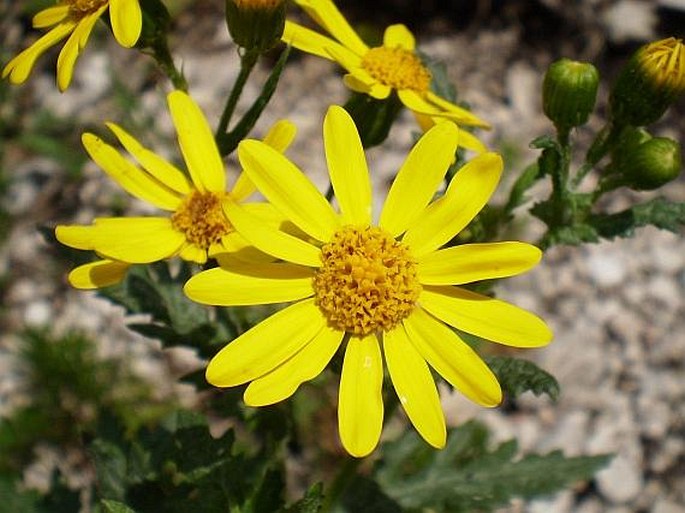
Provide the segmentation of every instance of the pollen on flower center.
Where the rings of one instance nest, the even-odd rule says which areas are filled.
[[[410,89],[420,93],[428,91],[432,76],[414,52],[401,48],[393,48],[381,46],[369,50],[362,59],[362,66],[370,75],[381,83],[396,89]]]
[[[172,226],[177,230],[183,233],[188,241],[193,243],[202,248],[207,249],[213,244],[220,242],[221,238],[232,231],[232,227],[224,214],[221,203],[221,197],[214,193],[193,191],[183,202],[176,212],[171,217]]]
[[[417,275],[417,264],[412,258],[406,246],[378,227],[358,228],[347,226],[336,232],[330,242],[322,246],[322,264],[314,278],[315,297],[318,306],[332,326],[340,330],[360,335],[365,335],[379,330],[386,331],[394,327],[412,312],[421,290]]]
[[[108,4],[108,0],[66,0],[70,8],[70,12],[73,16],[80,17],[90,14],[96,11],[104,5]]]

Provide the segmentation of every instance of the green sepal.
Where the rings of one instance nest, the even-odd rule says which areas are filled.
[[[378,100],[365,94],[353,92],[344,106],[345,110],[351,115],[357,127],[364,148],[368,148],[381,144],[387,137],[391,127],[402,108],[402,104],[396,94],[394,93],[384,100]]]
[[[238,46],[248,51],[266,52],[278,44],[284,31],[287,1],[275,1],[273,6],[248,6],[239,7],[235,0],[225,0],[225,18],[230,35]]]

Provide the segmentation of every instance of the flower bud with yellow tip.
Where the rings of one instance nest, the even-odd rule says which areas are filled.
[[[681,39],[672,37],[647,44],[638,49],[621,72],[613,86],[610,96],[610,104],[612,119],[620,125],[628,124],[636,126],[648,125],[658,120],[675,100],[685,92],[685,46]]]
[[[652,190],[662,186],[678,177],[682,166],[682,158],[680,144],[676,141],[663,137],[654,137],[634,148],[627,157],[621,170],[627,186],[636,190]]]

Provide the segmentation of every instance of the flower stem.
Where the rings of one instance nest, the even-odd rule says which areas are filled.
[[[161,38],[155,38],[151,48],[153,52],[153,57],[162,71],[172,83],[175,89],[187,92],[188,89],[188,85],[183,73],[176,68],[165,38],[159,37]]]
[[[227,132],[229,123],[234,112],[239,99],[249,76],[253,70],[257,62],[260,53],[256,51],[246,51],[241,57],[241,66],[240,71],[223,111],[215,135],[218,138]]]

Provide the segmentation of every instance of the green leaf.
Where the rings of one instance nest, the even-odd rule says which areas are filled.
[[[488,365],[497,377],[506,395],[511,399],[515,398],[527,391],[531,391],[538,396],[544,394],[548,395],[552,400],[557,400],[560,392],[559,384],[553,376],[540,368],[532,362],[526,360],[508,357],[492,357],[486,359]]]
[[[650,225],[676,233],[685,223],[685,202],[671,202],[663,198],[657,198],[647,202],[637,205],[623,211],[612,214],[602,214],[592,216],[589,221],[601,237],[612,239],[618,237],[631,237],[637,228]]]
[[[475,422],[471,422],[450,431],[447,446],[441,451],[433,450],[414,433],[410,431],[399,440],[384,445],[385,459],[376,471],[378,482],[385,493],[404,508],[448,513],[471,513],[475,511],[487,511],[506,504],[515,496],[527,499],[548,495],[580,481],[589,479],[610,460],[606,455],[566,458],[558,451],[543,455],[528,455],[517,460],[517,444],[514,440],[497,445],[493,450],[489,448],[488,433],[484,426]]]
[[[117,501],[107,500],[102,500],[101,503],[103,513],[137,513],[125,504]]]
[[[45,510],[39,509],[40,495],[35,491],[29,491],[21,490],[19,479],[15,480],[7,476],[0,476],[0,502],[4,511],[15,513],[35,513]]]
[[[127,469],[127,459],[125,454],[121,448],[112,442],[96,438],[90,446],[90,450],[96,470],[99,492],[101,496],[109,499],[120,500],[124,500],[129,480]]]
[[[321,510],[324,501],[323,486],[321,483],[316,483],[307,490],[304,497],[293,504],[281,510],[282,513],[317,513]]]
[[[357,476],[348,487],[348,491],[343,498],[343,505],[346,511],[352,513],[358,512],[373,513],[402,513],[403,508],[383,491],[376,481],[363,476]]]
[[[505,212],[510,213],[516,208],[527,201],[526,194],[527,190],[538,180],[542,177],[537,163],[530,164],[517,179],[511,189],[507,203],[505,207]]]

